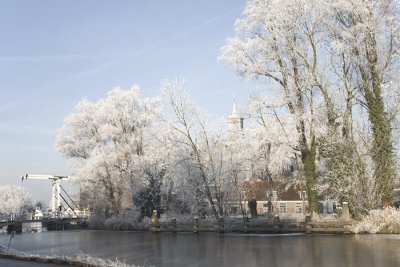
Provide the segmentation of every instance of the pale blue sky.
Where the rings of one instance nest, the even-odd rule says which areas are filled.
[[[30,181],[21,183],[19,177],[25,173],[46,174],[70,174],[67,160],[61,158],[54,149],[55,132],[62,124],[65,116],[73,111],[73,107],[84,97],[94,101],[102,97],[116,85],[127,89],[138,83],[144,96],[155,96],[159,94],[160,79],[184,76],[197,103],[218,116],[226,116],[231,112],[233,95],[240,97],[246,95],[253,85],[236,77],[232,69],[217,60],[220,47],[225,44],[226,38],[234,34],[233,27],[235,19],[239,17],[245,5],[246,0],[205,0],[199,1],[177,0],[107,1],[38,1],[0,0],[0,178],[0,185],[15,184],[27,186],[38,200],[50,201],[50,181]]]

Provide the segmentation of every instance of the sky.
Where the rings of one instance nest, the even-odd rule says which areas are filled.
[[[135,84],[139,84],[143,96],[150,97],[160,95],[160,80],[185,77],[186,84],[197,104],[220,117],[227,117],[232,109],[233,97],[241,107],[247,94],[256,85],[237,76],[232,68],[217,60],[221,48],[229,37],[234,36],[234,21],[241,16],[246,0],[205,0],[199,1],[177,0],[108,1],[88,0],[83,1],[21,0],[0,0],[0,185],[22,185],[28,188],[36,200],[48,203],[51,197],[51,182],[46,180],[30,180],[22,182],[20,177],[25,174],[41,174],[70,175],[69,161],[58,154],[54,147],[56,132],[62,126],[64,118],[74,111],[74,107],[83,97],[95,102],[116,86],[128,89]],[[76,191],[77,186],[66,182],[67,191]]]

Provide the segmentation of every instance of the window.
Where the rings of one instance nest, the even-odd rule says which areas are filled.
[[[287,211],[287,207],[286,203],[280,203],[279,208],[279,213],[286,213]]]
[[[272,201],[276,201],[277,199],[277,191],[273,190],[267,190],[266,193],[266,197]]]
[[[302,203],[296,203],[295,206],[295,212],[298,213],[302,213]]]
[[[238,207],[234,207],[236,206],[232,207],[231,208],[231,214],[237,214],[238,212]]]
[[[268,213],[268,203],[264,203],[263,206],[263,211],[264,213]]]

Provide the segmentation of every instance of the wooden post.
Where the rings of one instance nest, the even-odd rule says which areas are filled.
[[[243,218],[244,222],[244,232],[247,233],[249,229],[250,225],[248,216],[246,216]]]
[[[219,218],[218,221],[218,233],[224,233],[224,218]]]
[[[305,219],[306,229],[306,233],[308,233],[308,234],[312,233],[312,228],[311,219],[311,215],[306,215]]]
[[[160,226],[158,222],[157,214],[157,210],[153,210],[153,213],[151,219],[151,231],[154,232],[160,232]]]
[[[343,202],[342,209],[342,214],[341,218],[344,220],[350,220],[350,214],[349,209],[348,202]]]
[[[194,217],[193,220],[193,233],[199,234],[198,233],[198,217]]]
[[[308,222],[306,225],[306,233],[308,234],[312,233],[312,226],[311,222]]]
[[[280,227],[280,219],[278,214],[277,213],[274,217],[274,222],[273,226],[274,232],[279,232],[280,230],[279,231]]]
[[[170,223],[171,232],[174,233],[178,232],[177,231],[177,225],[176,218],[174,217],[172,217]]]
[[[7,250],[8,252],[11,244],[11,242],[14,237],[16,233],[15,231],[12,231],[10,237],[10,238],[8,245]]]

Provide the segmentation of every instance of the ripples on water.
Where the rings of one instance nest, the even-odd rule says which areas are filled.
[[[82,252],[97,257],[113,259],[117,258],[128,263],[149,266],[277,266],[287,267],[300,266],[308,267],[319,266],[334,267],[355,266],[370,267],[374,266],[395,267],[400,266],[400,236],[394,235],[361,235],[357,236],[345,235],[323,235],[289,234],[274,235],[266,234],[229,234],[219,235],[215,233],[185,234],[173,234],[167,233],[155,234],[147,232],[80,231],[60,231],[17,235],[12,242],[13,248],[29,253],[46,254],[73,255]]]

